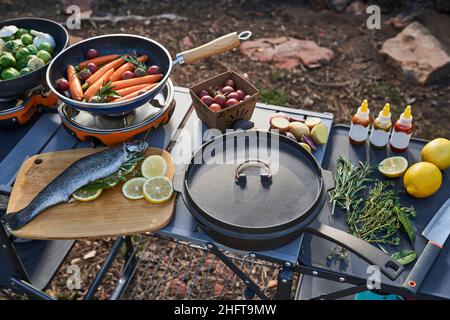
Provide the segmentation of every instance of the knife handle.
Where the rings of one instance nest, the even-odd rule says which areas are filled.
[[[403,287],[415,295],[432,266],[440,252],[442,248],[433,242],[429,241],[424,249],[421,254],[418,260],[412,269],[404,283]]]

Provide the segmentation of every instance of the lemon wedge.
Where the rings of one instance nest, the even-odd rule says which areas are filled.
[[[145,182],[143,189],[143,194],[145,199],[150,202],[157,204],[162,203],[168,201],[171,197],[173,193],[173,189],[171,180],[164,176],[154,177]]]
[[[378,169],[384,176],[391,178],[395,178],[399,177],[407,170],[408,166],[408,162],[404,157],[396,156],[394,157],[386,158],[379,164]]]

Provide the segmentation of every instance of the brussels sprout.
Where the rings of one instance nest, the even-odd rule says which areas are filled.
[[[28,56],[32,53],[25,47],[20,49],[16,52],[15,56],[16,60],[20,60],[27,56]]]
[[[21,39],[22,36],[30,33],[29,32],[27,29],[19,28],[15,34],[14,35],[15,39]]]
[[[28,66],[28,61],[32,58],[37,56],[33,55],[29,54],[31,55],[26,56],[19,60],[17,60],[16,65],[16,69],[20,70]]]
[[[44,42],[40,44],[38,48],[39,50],[43,50],[49,52],[47,53],[53,54],[53,49],[52,45],[48,42]]]
[[[39,50],[36,55],[39,58],[45,62],[43,63],[48,63],[52,58],[52,56],[48,52],[43,50]]]
[[[18,72],[15,68],[8,68],[4,70],[3,70],[1,74],[1,75],[2,80],[7,80],[15,78],[19,76],[20,76],[19,70]]]
[[[45,65],[44,61],[41,59],[37,57],[32,57],[28,62],[28,64],[27,65],[30,70],[33,71]]]
[[[31,44],[29,45],[28,45],[25,47],[29,50],[31,54],[36,55],[38,51],[38,48]]]
[[[2,38],[5,42],[16,39],[14,37],[14,35],[11,36],[3,37]]]
[[[10,40],[5,43],[5,46],[7,50],[13,53],[17,52],[18,50],[24,46],[21,40],[20,39],[16,39],[14,40]]]
[[[22,69],[21,68],[20,73],[21,75],[26,74],[32,71],[27,67],[26,67]]]
[[[20,39],[24,45],[31,45],[33,42],[33,37],[29,34],[25,34],[21,36]]]
[[[0,65],[4,68],[6,68],[14,66],[16,63],[16,61],[14,57],[11,53],[7,52],[5,53],[3,53],[0,57]]]

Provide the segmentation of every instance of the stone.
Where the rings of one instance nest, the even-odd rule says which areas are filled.
[[[437,10],[442,12],[449,13],[450,13],[450,1],[448,0],[435,0],[435,6]]]
[[[328,8],[337,12],[343,12],[350,3],[353,0],[325,0],[326,4]]]
[[[387,40],[383,43],[380,53],[386,56],[389,63],[397,67],[401,68],[406,79],[410,81],[424,85],[431,83],[449,74],[450,72],[450,57],[446,48],[421,24],[417,22],[413,22],[395,37]]]
[[[314,41],[297,39],[288,37],[281,37],[277,38],[261,38],[254,41],[245,41],[240,47],[241,52],[254,60],[262,62],[268,62],[279,68],[289,69],[293,69],[299,65],[302,64],[309,68],[316,68],[321,66],[330,62],[334,55],[332,50],[317,45]]]

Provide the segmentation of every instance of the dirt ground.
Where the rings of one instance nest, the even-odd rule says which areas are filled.
[[[380,109],[387,101],[393,106],[394,118],[398,116],[406,104],[412,104],[415,124],[415,136],[428,139],[441,136],[450,137],[450,76],[432,85],[420,86],[405,82],[400,72],[385,64],[378,51],[383,41],[394,36],[400,31],[384,23],[381,30],[368,30],[365,26],[366,15],[358,16],[352,13],[338,13],[327,10],[315,11],[301,1],[250,1],[240,0],[192,1],[166,1],[123,0],[113,1],[99,0],[92,2],[92,17],[135,15],[150,17],[147,21],[124,20],[119,22],[82,20],[81,30],[70,31],[71,35],[84,38],[104,34],[119,32],[137,34],[153,38],[165,45],[173,56],[182,49],[186,35],[193,45],[198,45],[233,31],[252,30],[254,38],[286,36],[311,40],[334,51],[335,57],[329,65],[311,70],[299,67],[291,71],[275,68],[269,64],[253,61],[235,50],[192,65],[176,67],[171,76],[176,85],[187,87],[228,69],[247,75],[257,88],[265,92],[264,102],[281,104],[289,107],[332,112],[337,123],[346,123],[364,98],[368,98],[372,111]],[[63,23],[68,19],[65,10],[68,3],[73,4],[79,1],[27,1],[1,0],[0,19],[24,16],[33,16],[50,18]],[[110,240],[77,243],[68,260],[77,258],[92,250],[98,250],[95,259],[82,262],[82,268],[87,270],[87,279],[92,279],[106,251],[112,245]],[[450,16],[427,8],[418,19],[445,45],[450,49]],[[79,298],[82,293],[73,295],[64,291],[63,278],[57,278],[50,286],[49,292],[65,298]],[[121,265],[114,266],[108,280],[116,280]],[[157,16],[164,14],[174,14],[174,19],[165,19]],[[103,287],[98,297],[104,297],[109,291]],[[382,21],[386,22],[391,13],[382,14]],[[87,7],[89,0],[82,0],[83,7]]]

